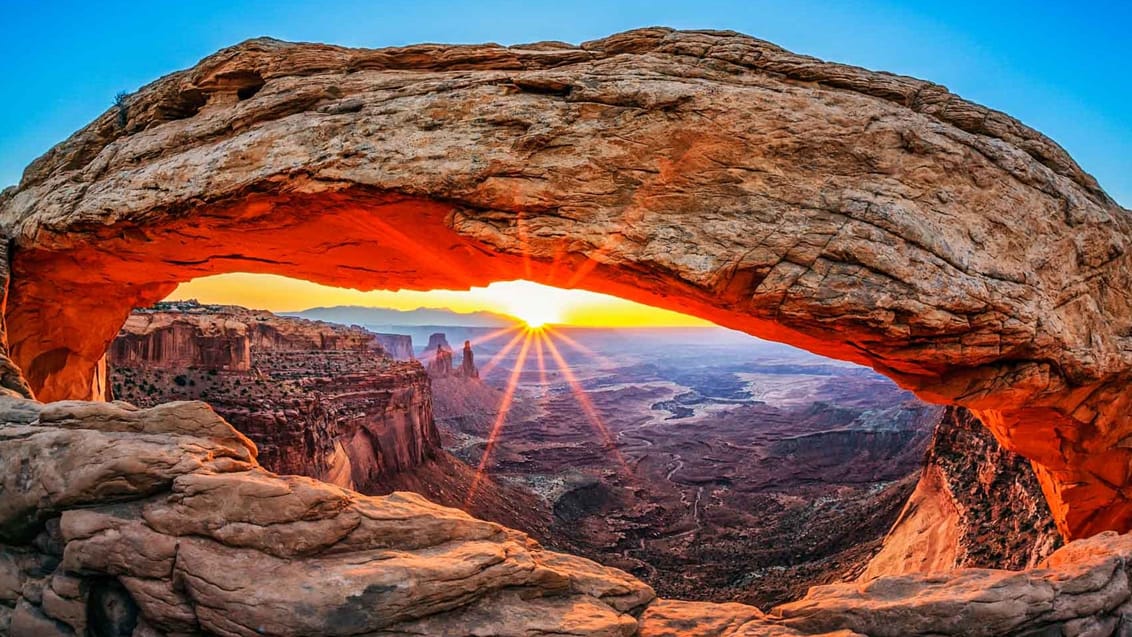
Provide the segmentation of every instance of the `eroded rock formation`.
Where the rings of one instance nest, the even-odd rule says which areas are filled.
[[[432,504],[413,494],[367,497],[306,478],[277,476],[258,467],[255,446],[200,402],[171,403],[143,411],[122,403],[60,403],[45,405],[21,399],[0,398],[0,456],[22,469],[3,473],[0,529],[0,633],[18,635],[132,634],[148,636],[174,634],[257,635],[451,634],[452,630],[518,635],[559,632],[616,637],[634,632],[637,612],[654,597],[650,588],[626,575],[579,558],[544,551],[524,534]]]
[[[454,366],[453,351],[446,338],[445,333],[435,333],[430,336],[428,345],[422,357],[429,375],[434,381],[451,377],[469,379],[476,379],[480,376],[474,361],[474,355],[470,341],[464,341],[459,368]]]
[[[448,377],[453,375],[453,352],[439,345],[428,353],[426,370],[431,377],[438,378]]]
[[[253,368],[251,351],[284,351],[349,350],[383,357],[385,353],[378,336],[359,327],[347,327],[323,322],[276,316],[270,312],[234,306],[204,305],[191,301],[159,302],[150,308],[133,310],[108,350],[110,363],[120,366],[159,368],[174,370],[199,369],[250,372]]]
[[[276,472],[308,476],[368,493],[382,492],[390,476],[422,465],[439,451],[439,436],[433,420],[429,379],[419,363],[396,361],[386,355],[373,334],[359,327],[347,327],[232,306],[203,306],[192,303],[164,304],[133,312],[110,348],[110,393],[139,406],[152,406],[172,400],[203,399],[260,447],[260,463]]]
[[[1037,480],[1029,463],[1024,458],[1002,448],[984,427],[964,408],[947,408],[934,431],[918,484],[878,553],[860,578],[866,581],[881,575],[899,575],[909,573],[935,573],[966,567],[977,567],[1021,570],[1034,567],[1062,544]]]
[[[656,601],[651,589],[626,574],[583,559],[546,551],[525,535],[405,493],[371,498],[307,478],[275,475],[258,466],[255,446],[201,402],[172,403],[141,410],[124,403],[61,402],[48,404],[0,396],[0,458],[21,469],[0,476],[0,634],[68,637],[80,634],[123,634],[141,637],[205,633],[224,636],[285,635],[583,635],[599,637],[790,635],[1110,635],[1129,628],[1124,618],[1132,604],[1127,564],[1132,563],[1132,536],[1103,535],[1069,544],[1026,573],[969,568],[945,574],[878,578],[866,585],[815,586],[805,599],[763,613],[747,605]]]
[[[968,102],[929,82],[815,60],[733,32],[677,32],[656,27],[582,44],[542,43],[510,47],[424,45],[374,51],[253,39],[147,85],[29,166],[19,187],[0,195],[0,221],[14,239],[13,281],[7,315],[12,356],[42,400],[98,396],[100,359],[132,307],[152,304],[188,278],[225,271],[269,272],[354,288],[458,288],[517,278],[604,292],[708,318],[727,326],[876,368],[929,400],[966,405],[1010,448],[1033,460],[1061,532],[1073,537],[1132,527],[1131,448],[1132,313],[1129,309],[1131,218],[1054,142],[1007,116]]]
[[[460,369],[460,375],[465,378],[472,379],[479,377],[479,373],[474,361],[474,353],[470,341],[465,340],[463,348]]]

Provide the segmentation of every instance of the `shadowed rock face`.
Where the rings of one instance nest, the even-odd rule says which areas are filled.
[[[458,288],[517,278],[608,293],[709,318],[723,325],[876,368],[927,399],[969,406],[1007,447],[1033,459],[1060,530],[1072,538],[1132,526],[1129,398],[1132,369],[1130,218],[1051,140],[1000,113],[967,102],[928,82],[822,62],[738,34],[645,29],[575,46],[549,42],[517,47],[428,45],[372,51],[254,39],[150,84],[30,165],[19,187],[0,196],[0,219],[16,244],[7,320],[13,356],[42,400],[89,397],[99,389],[99,361],[132,306],[146,306],[191,277],[234,270],[268,272],[358,288]]]
[[[1016,454],[1001,448],[985,428],[965,408],[946,408],[935,428],[918,484],[878,552],[859,579],[866,581],[881,575],[939,572],[965,567],[1016,569],[1032,568],[1062,544],[1037,481],[1028,462]]]

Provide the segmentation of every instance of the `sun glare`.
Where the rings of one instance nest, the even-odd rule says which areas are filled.
[[[564,306],[569,303],[568,295],[561,290],[524,281],[514,281],[499,290],[499,300],[506,309],[506,312],[522,321],[528,329],[540,329],[547,325],[562,322]]]
[[[532,308],[515,312],[517,318],[525,323],[526,328],[534,330],[540,329],[550,323],[552,323],[557,319],[551,313],[542,311],[540,308]]]
[[[710,326],[709,322],[694,317],[635,303],[611,296],[575,289],[560,289],[523,280],[501,281],[463,291],[446,290],[414,291],[410,290],[365,292],[325,286],[301,280],[266,274],[230,273],[199,278],[182,284],[168,296],[167,300],[195,298],[202,303],[236,304],[279,312],[294,312],[317,306],[353,305],[411,310],[419,308],[442,308],[461,313],[488,311],[512,316],[533,327],[550,324],[595,327]]]

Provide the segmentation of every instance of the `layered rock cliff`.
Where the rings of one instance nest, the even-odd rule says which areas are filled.
[[[276,472],[309,476],[370,493],[385,490],[384,481],[398,473],[420,466],[437,452],[440,438],[433,422],[430,381],[419,364],[390,359],[373,334],[361,328],[276,316],[271,313],[232,306],[204,306],[179,302],[133,313],[110,348],[111,388],[115,396],[145,406],[192,398],[205,400],[260,447],[260,463]]]
[[[880,549],[860,578],[865,581],[881,575],[942,572],[965,567],[1016,569],[1032,568],[1063,544],[1030,463],[1023,457],[1002,448],[986,428],[966,409],[948,407],[935,428],[918,484]]]
[[[315,321],[279,317],[267,311],[249,309],[237,306],[204,305],[191,301],[159,302],[152,307],[133,311],[108,350],[109,361],[117,366],[175,369],[205,369],[249,373],[253,368],[251,352],[283,351],[350,350],[382,357],[386,354],[377,335],[355,326],[349,327]]]

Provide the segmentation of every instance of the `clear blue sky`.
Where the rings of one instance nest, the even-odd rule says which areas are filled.
[[[0,56],[3,86],[0,102],[0,187],[16,183],[28,162],[105,110],[118,91],[131,91],[163,74],[189,66],[219,48],[256,36],[377,47],[428,41],[465,43],[492,41],[506,44],[551,39],[577,42],[640,26],[732,29],[770,40],[790,49],[828,59],[930,79],[967,98],[1010,113],[1059,141],[1121,204],[1132,208],[1132,78],[1128,77],[1132,54],[1132,3],[1125,1],[1030,2],[953,0],[941,2],[843,1],[630,2],[575,0],[552,2],[448,2],[421,0],[397,2],[195,1],[169,2],[52,2],[0,0]]]

